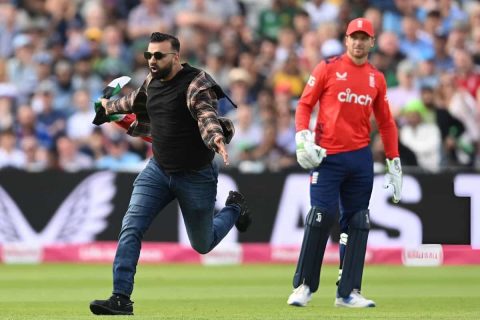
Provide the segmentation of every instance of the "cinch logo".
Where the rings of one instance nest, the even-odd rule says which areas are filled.
[[[366,95],[360,95],[353,93],[352,93],[350,88],[347,88],[345,92],[342,92],[344,91],[338,93],[337,97],[340,102],[345,102],[357,104],[364,106],[367,106],[371,104],[373,100],[368,94]]]

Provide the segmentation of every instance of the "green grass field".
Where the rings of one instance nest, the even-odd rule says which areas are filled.
[[[291,291],[291,281],[294,270],[294,265],[201,266],[195,265],[140,265],[137,271],[136,285],[133,297],[135,318],[142,319],[354,319],[480,319],[480,266],[468,267],[412,268],[397,266],[366,266],[363,293],[369,298],[376,301],[378,307],[369,309],[338,309],[333,306],[337,269],[333,266],[326,266],[322,272],[321,287],[307,308],[288,307],[286,300]],[[87,319],[98,318],[90,313],[88,306],[91,299],[109,297],[111,288],[111,265],[46,264],[42,265],[0,265],[0,319]]]

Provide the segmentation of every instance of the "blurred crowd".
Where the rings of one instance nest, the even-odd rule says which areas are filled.
[[[280,171],[296,167],[294,112],[306,80],[316,64],[321,60],[344,52],[343,37],[348,20],[362,16],[372,20],[376,31],[376,45],[370,56],[371,63],[384,73],[387,80],[389,102],[398,124],[402,163],[431,173],[453,168],[480,169],[480,4],[475,1],[433,0],[309,0],[124,0],[0,0],[0,168],[15,168],[31,171],[57,169],[72,172],[89,169],[140,170],[151,155],[151,146],[137,138],[130,138],[112,123],[97,127],[92,124],[94,116],[93,103],[100,97],[103,87],[114,78],[124,75],[133,77],[123,94],[140,86],[148,72],[143,55],[151,33],[157,31],[175,34],[181,41],[181,58],[192,65],[207,70],[239,107],[235,110],[226,98],[220,101],[219,113],[232,119],[236,126],[236,135],[228,147],[231,165],[244,172]],[[372,148],[378,171],[382,169],[384,158],[382,143],[372,121]]]

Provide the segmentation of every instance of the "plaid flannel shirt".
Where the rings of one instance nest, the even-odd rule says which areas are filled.
[[[219,136],[224,137],[220,120],[225,127],[234,132],[233,124],[229,119],[223,118],[218,118],[217,108],[218,100],[216,95],[212,88],[216,83],[202,70],[192,81],[187,90],[187,106],[192,116],[197,122],[202,139],[207,148],[216,151],[216,147],[214,140]],[[148,86],[153,78],[150,72],[141,87],[121,98],[107,103],[106,110],[106,115],[122,113],[123,114],[132,113],[136,113],[136,119],[130,126],[127,132],[130,136],[150,137],[150,120],[146,112],[147,90]]]

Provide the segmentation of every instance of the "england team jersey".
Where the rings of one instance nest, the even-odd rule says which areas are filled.
[[[328,150],[328,154],[333,154],[360,149],[368,145],[370,141],[370,116],[373,110],[385,148],[386,157],[391,158],[398,157],[398,134],[395,122],[391,114],[386,94],[386,84],[384,76],[368,62],[358,66],[345,54],[321,62],[315,68],[309,79],[297,106],[296,115],[296,127],[297,131],[308,129],[311,112],[318,102],[319,108],[315,131],[315,143]]]

